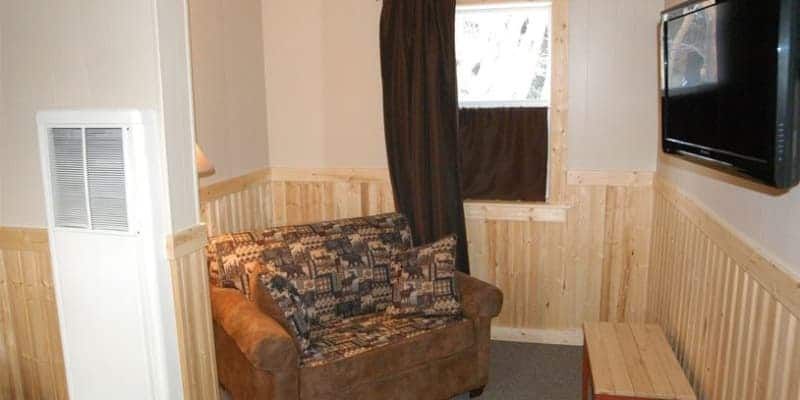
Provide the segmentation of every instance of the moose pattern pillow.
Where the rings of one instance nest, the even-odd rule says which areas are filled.
[[[456,246],[457,240],[455,236],[450,236],[430,244],[413,248],[395,258],[392,267],[394,280],[392,298],[392,304],[386,310],[387,314],[398,316],[408,315],[447,316],[460,315],[462,311],[455,273]]]

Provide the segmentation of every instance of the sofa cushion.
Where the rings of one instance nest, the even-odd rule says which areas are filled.
[[[407,220],[401,214],[385,214],[377,216],[341,220],[312,224],[271,228],[263,232],[262,239],[265,248],[262,254],[264,263],[271,263],[287,272],[287,278],[300,294],[310,323],[314,327],[351,317],[381,311],[387,307],[391,299],[390,262],[392,258],[411,247],[411,238]]]
[[[327,398],[325,394],[340,393],[351,387],[367,382],[380,380],[435,360],[451,356],[474,347],[475,340],[473,321],[459,317],[428,317],[420,316],[397,318],[382,313],[339,321],[312,333],[313,344],[310,351],[301,358],[301,390],[311,398]]]
[[[243,293],[247,298],[252,300],[251,291],[251,282],[260,271],[252,269],[259,264],[253,262],[259,260],[264,247],[256,234],[249,232],[225,234],[209,238],[209,242],[206,246],[206,254],[211,284],[218,287],[236,289]]]
[[[419,314],[428,316],[443,315],[460,315],[462,310],[460,302],[460,295],[457,285],[455,262],[457,241],[455,236],[450,236],[436,242],[411,249],[397,257],[392,268],[394,277],[392,303],[386,311],[390,315],[410,315]]]

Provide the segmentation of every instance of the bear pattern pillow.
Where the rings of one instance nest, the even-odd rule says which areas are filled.
[[[303,294],[294,285],[286,271],[278,267],[272,262],[262,268],[263,272],[258,275],[258,281],[261,290],[265,291],[265,296],[256,296],[256,302],[262,310],[274,318],[286,329],[292,332],[301,353],[305,353],[309,349],[311,328],[306,304],[304,303]]]
[[[411,249],[395,258],[392,267],[394,280],[393,285],[392,304],[386,310],[387,314],[397,316],[409,315],[446,316],[460,315],[462,311],[455,273],[456,246],[457,240],[455,236],[450,236],[436,242]]]

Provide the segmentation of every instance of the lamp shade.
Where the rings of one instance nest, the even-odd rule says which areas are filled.
[[[215,174],[215,168],[213,164],[207,157],[199,145],[195,144],[195,158],[196,162],[197,172],[200,177],[206,177]]]

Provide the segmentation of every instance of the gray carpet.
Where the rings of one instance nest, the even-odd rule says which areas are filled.
[[[582,347],[515,343],[493,341],[491,351],[490,382],[480,400],[493,400],[497,399],[518,400],[579,400],[581,396],[582,372]]]
[[[579,400],[582,380],[582,347],[515,343],[492,341],[490,382],[483,394],[476,400]],[[467,394],[454,398],[460,400],[470,398]],[[223,400],[229,400],[229,396],[223,392]]]

